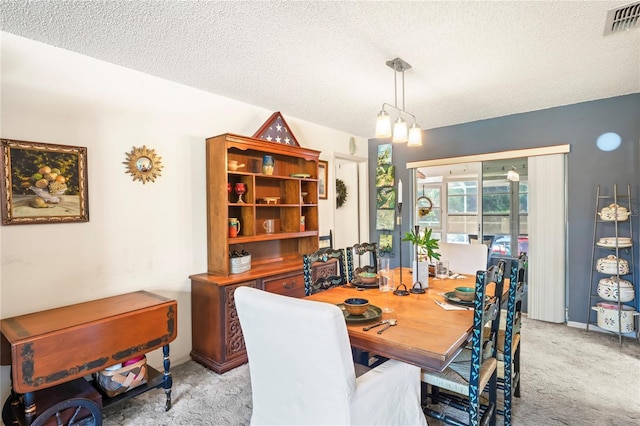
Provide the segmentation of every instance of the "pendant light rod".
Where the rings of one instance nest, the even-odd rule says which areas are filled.
[[[388,103],[383,103],[382,106],[382,110],[385,110],[385,107],[389,107],[398,111],[400,114],[404,114],[413,118],[414,123],[418,122],[417,121],[416,116],[396,106],[392,105]]]
[[[396,109],[398,109],[398,105],[397,86],[397,72],[394,71],[394,104]]]
[[[394,70],[394,105],[383,103],[382,108],[378,115],[376,123],[376,137],[383,138],[393,136],[392,142],[409,142],[409,146],[418,146],[422,145],[421,131],[415,115],[408,113],[405,109],[405,86],[404,71],[412,68],[410,64],[400,58],[396,58],[385,63]],[[397,110],[400,114],[392,128],[389,114],[385,111],[385,106]],[[397,74],[402,73],[401,90],[402,100],[400,108],[398,105],[398,89]],[[409,130],[406,122],[402,117],[402,113],[413,118],[413,124]]]
[[[404,80],[404,71],[412,68],[413,67],[401,58],[396,58],[387,62],[385,64],[394,70],[394,85],[395,101],[395,105],[396,109],[400,109],[396,106],[398,105],[397,96],[397,73],[402,73],[402,111],[406,110],[405,109],[405,104],[404,97],[405,99]]]

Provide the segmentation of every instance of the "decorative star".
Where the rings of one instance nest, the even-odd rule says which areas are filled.
[[[276,142],[280,143],[281,141],[281,140],[280,136],[278,136],[275,138]]]
[[[279,133],[282,129],[282,127],[279,123],[276,127],[276,128]]]
[[[269,135],[265,138],[269,141],[272,141],[272,137]]]
[[[286,144],[290,144],[290,140],[291,142],[290,138],[286,137],[285,137],[284,141]]]

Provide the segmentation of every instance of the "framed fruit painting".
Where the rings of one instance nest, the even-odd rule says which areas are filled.
[[[3,174],[3,180],[0,186],[2,225],[77,222],[89,222],[87,178],[87,147],[80,147],[14,140],[1,139],[0,167]]]

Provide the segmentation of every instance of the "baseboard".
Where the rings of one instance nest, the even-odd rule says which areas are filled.
[[[567,326],[581,329],[585,329],[587,328],[587,324],[585,323],[570,321],[566,322]],[[594,330],[599,327],[596,326],[591,326],[595,329]],[[600,329],[597,331],[605,331],[601,329]]]
[[[617,333],[607,330],[601,328],[593,324],[589,324],[589,331],[596,331],[601,333],[618,335]],[[571,321],[567,321],[567,326],[581,329],[587,329],[587,324],[585,323]],[[628,333],[622,333],[623,337],[635,338],[637,336],[633,331]]]

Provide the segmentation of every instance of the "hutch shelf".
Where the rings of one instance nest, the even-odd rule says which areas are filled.
[[[304,286],[301,255],[318,250],[318,151],[230,134],[224,134],[206,139],[207,207],[207,272],[190,276],[192,305],[192,345],[191,358],[220,374],[247,361],[244,341],[236,313],[233,295],[238,286],[249,286],[294,297],[304,297]],[[243,252],[251,254],[250,270],[231,274],[230,255]],[[265,156],[271,157],[274,163],[271,174],[262,173]],[[272,223],[273,231],[268,233],[266,222]]]

